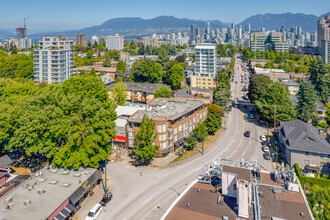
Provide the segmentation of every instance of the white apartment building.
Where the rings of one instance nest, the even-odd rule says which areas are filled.
[[[119,36],[119,34],[114,35],[116,36],[107,36],[106,39],[106,46],[107,50],[120,50],[124,49],[124,38],[123,36]]]
[[[204,43],[200,44],[197,44],[195,48],[196,60],[196,64],[195,71],[193,76],[191,76],[191,87],[204,88],[208,89],[209,88],[213,88],[215,85],[214,80],[216,73],[216,45],[211,43]]]
[[[324,63],[330,63],[330,15],[329,15],[324,18],[326,19],[320,19],[318,20],[317,29],[318,47],[320,48],[322,57],[324,61]]]
[[[34,50],[34,81],[38,84],[43,81],[49,83],[53,83],[60,84],[73,75],[74,63],[73,57],[74,57],[73,45],[73,41],[65,38],[49,37],[44,37],[39,43],[39,49]]]

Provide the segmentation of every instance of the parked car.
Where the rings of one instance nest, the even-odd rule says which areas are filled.
[[[250,131],[245,131],[244,134],[245,137],[250,137]]]
[[[269,152],[265,152],[263,155],[264,159],[269,160],[270,160],[270,153]]]
[[[100,202],[100,203],[102,206],[106,206],[106,205],[112,198],[112,193],[110,192],[111,193],[107,193],[105,194]]]
[[[266,142],[264,141],[268,141],[267,140],[265,135],[261,135],[260,137],[261,141]]]
[[[269,149],[267,145],[264,145],[262,149],[263,149],[264,152],[269,152]]]
[[[93,220],[97,219],[97,218],[100,214],[102,210],[102,208],[101,204],[96,204],[89,212],[85,219],[86,220]]]
[[[254,116],[254,114],[250,114],[250,118],[252,119],[256,118]]]

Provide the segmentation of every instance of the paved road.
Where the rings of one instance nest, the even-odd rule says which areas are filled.
[[[233,108],[229,114],[225,129],[221,133],[218,139],[206,150],[204,155],[200,155],[194,159],[180,165],[162,169],[154,168],[149,168],[133,167],[119,163],[110,163],[108,167],[109,168],[110,178],[114,181],[113,196],[113,200],[105,207],[99,219],[114,219],[119,220],[124,219],[128,220],[143,219],[159,219],[170,205],[187,186],[202,173],[202,168],[206,165],[217,159],[226,157],[230,160],[228,164],[236,164],[243,158],[249,161],[256,161],[266,170],[272,171],[272,166],[270,162],[263,159],[259,136],[266,133],[265,128],[258,125],[257,120],[250,120],[244,119],[244,108]],[[233,83],[232,87],[234,91],[233,96],[241,99],[241,81],[240,79],[242,70],[240,61],[236,59],[235,66],[235,78],[238,82],[237,84]],[[251,137],[247,138],[243,136],[245,130],[251,131]]]

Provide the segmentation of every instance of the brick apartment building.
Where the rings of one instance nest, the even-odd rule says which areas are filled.
[[[185,138],[192,134],[198,123],[205,120],[207,116],[207,108],[204,102],[199,100],[195,100],[170,98],[156,98],[147,103],[147,110],[140,110],[127,119],[127,134],[128,144],[127,149],[134,149],[134,138],[135,134],[139,129],[142,119],[146,113],[155,125],[155,133],[157,134],[155,144],[160,146],[158,153],[158,156],[165,155],[172,152],[183,143]]]

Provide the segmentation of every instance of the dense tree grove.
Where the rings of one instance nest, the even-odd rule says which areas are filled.
[[[156,98],[168,98],[172,97],[172,90],[166,86],[162,86],[160,87],[155,91],[154,96]]]
[[[266,91],[266,90],[268,87],[272,82],[269,76],[263,75],[255,75],[255,74],[251,76],[250,81],[248,88],[248,96],[251,102],[253,103],[261,97]]]
[[[230,103],[231,93],[230,79],[232,75],[232,70],[228,69],[223,69],[225,70],[219,71],[216,75],[215,80],[216,86],[214,90],[214,103],[226,109],[229,103]]]
[[[114,110],[115,106],[107,95],[107,90],[101,80],[96,77],[88,75],[75,76],[64,82],[62,86],[53,84],[53,85],[42,84],[36,87],[33,82],[22,83],[10,80],[0,79],[0,145],[2,149],[12,152],[17,151],[28,157],[45,157],[52,162],[53,166],[57,166],[76,169],[80,166],[85,166],[98,167],[101,160],[105,160],[111,152],[111,147],[110,143],[113,139],[115,135],[115,124],[116,114]]]
[[[13,54],[9,56],[6,51],[0,50],[0,77],[3,78],[8,78],[15,79],[13,78],[25,79],[29,79],[34,76],[33,75],[34,68],[33,63],[33,52],[29,55],[21,54]]]
[[[147,83],[145,82],[152,83],[161,83],[162,77],[162,66],[155,61],[151,60],[140,60],[135,62],[137,63],[134,67],[134,63],[131,71],[131,77],[134,82],[138,82]]]
[[[267,120],[272,122],[274,119],[274,113],[276,107],[276,121],[286,121],[293,120],[296,116],[296,114],[295,107],[289,97],[289,93],[287,88],[286,88],[279,82],[275,82],[271,84],[270,84],[266,90],[266,92],[262,95],[260,99],[255,102],[259,110]]]
[[[164,77],[166,81],[165,82],[170,85],[173,90],[180,89],[183,81],[184,81],[185,77],[184,68],[179,64],[175,64],[165,73],[165,77]]]
[[[316,106],[317,97],[316,90],[315,92],[314,87],[311,82],[305,82],[300,85],[299,90],[297,95],[298,99],[297,112],[297,118],[303,121],[308,123],[312,123],[314,125],[318,125],[317,105]]]

